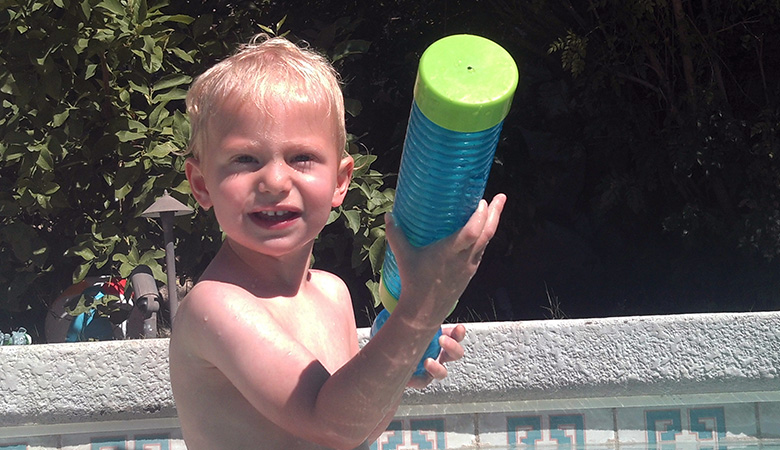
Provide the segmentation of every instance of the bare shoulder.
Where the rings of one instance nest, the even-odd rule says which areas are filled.
[[[323,270],[315,269],[310,269],[311,281],[316,284],[330,287],[342,289],[347,292],[347,286],[341,278],[334,274]]]
[[[251,302],[253,297],[244,289],[233,284],[214,281],[202,281],[197,283],[182,301],[178,310],[175,322],[176,326],[180,322],[189,322],[194,320],[208,321],[213,315],[219,317],[223,312],[244,307],[247,302]]]
[[[236,322],[250,314],[255,321],[263,314],[250,293],[240,287],[233,284],[214,281],[201,281],[194,286],[180,304],[175,318],[171,340],[171,348],[187,348],[191,354],[198,354],[215,343],[216,337],[227,337],[237,324]]]
[[[334,274],[322,270],[312,269],[310,270],[311,278],[311,282],[317,289],[325,294],[324,297],[329,300],[341,304],[347,303],[351,305],[351,300],[348,288],[342,279]]]

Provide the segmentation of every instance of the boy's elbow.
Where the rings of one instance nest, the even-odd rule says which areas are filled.
[[[352,450],[360,448],[366,442],[366,438],[364,437],[349,436],[336,433],[329,433],[322,437],[321,445],[338,450]]]
[[[367,443],[378,427],[382,426],[382,423],[371,425],[371,421],[356,423],[346,423],[346,421],[335,422],[330,420],[318,437],[318,444],[331,448],[339,450],[368,449]]]

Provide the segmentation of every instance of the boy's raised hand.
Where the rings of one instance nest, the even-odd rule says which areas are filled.
[[[386,218],[388,243],[392,249],[396,258],[402,282],[402,289],[399,307],[416,309],[414,314],[420,325],[437,326],[443,322],[477,270],[487,245],[495,234],[506,199],[505,195],[497,194],[489,204],[485,200],[481,200],[476,210],[464,227],[446,238],[423,247],[412,247],[389,213]]]

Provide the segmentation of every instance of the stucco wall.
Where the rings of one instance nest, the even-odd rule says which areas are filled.
[[[605,319],[471,324],[465,341],[466,355],[460,362],[450,364],[450,377],[422,392],[408,391],[401,411],[413,414],[416,407],[434,404],[479,406],[504,402],[577,399],[602,399],[601,405],[608,405],[610,398],[625,403],[627,399],[650,395],[756,393],[780,400],[780,313],[747,313],[613,318]],[[3,428],[33,424],[63,424],[137,419],[174,418],[176,413],[169,384],[167,356],[168,341],[164,339],[0,347],[0,436]],[[361,339],[365,342],[367,330],[360,330]]]

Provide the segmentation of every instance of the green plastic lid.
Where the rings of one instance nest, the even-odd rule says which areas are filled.
[[[507,51],[492,41],[482,37],[471,35],[452,35],[436,41],[426,49],[420,60],[414,94],[415,101],[423,114],[431,121],[446,129],[459,132],[474,132],[486,130],[500,123],[507,116],[518,81],[518,72],[516,64]]]

